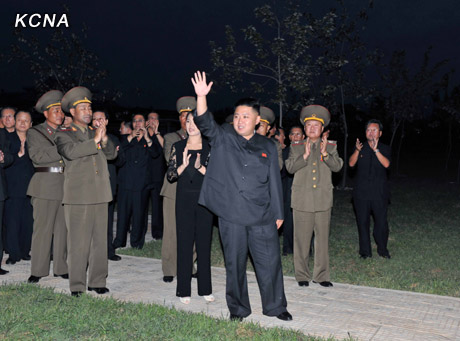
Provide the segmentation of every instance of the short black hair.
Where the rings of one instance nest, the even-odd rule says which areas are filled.
[[[14,115],[16,114],[17,110],[16,108],[8,106],[4,107],[2,107],[0,111],[0,117],[1,117],[4,111],[5,110],[9,109],[14,111]]]
[[[104,113],[105,117],[105,119],[109,120],[107,119],[109,119],[109,115],[107,110],[103,109],[99,109],[97,110],[93,110],[93,114],[95,112],[100,112]]]
[[[32,120],[32,116],[30,112],[26,110],[19,110],[15,112],[14,116],[15,120],[17,116],[19,113],[25,113],[29,115],[31,120]]]
[[[132,115],[131,120],[132,121],[134,121],[134,117],[137,116],[141,116],[145,119],[143,120],[146,120],[145,115],[141,113],[136,113]]]
[[[122,121],[121,124],[125,125],[127,127],[132,130],[133,128],[132,121]]]
[[[303,134],[304,132],[304,127],[301,126],[296,124],[297,125],[293,125],[289,130],[289,134],[291,134],[293,129],[296,128],[300,129],[302,132]]]
[[[260,103],[257,99],[249,97],[245,98],[242,98],[237,101],[234,106],[234,109],[235,111],[238,106],[247,106],[252,108],[256,111],[259,116],[260,114]]]
[[[380,132],[381,131],[383,131],[383,125],[380,120],[376,119],[370,119],[366,124],[366,131],[367,129],[368,128],[370,124],[378,124]]]

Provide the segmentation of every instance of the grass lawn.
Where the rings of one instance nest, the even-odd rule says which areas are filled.
[[[252,323],[231,322],[227,320],[210,318],[203,314],[195,314],[183,312],[155,305],[124,303],[108,298],[104,299],[94,298],[88,295],[77,298],[64,294],[57,294],[51,289],[28,284],[0,286],[0,340],[57,340],[70,339],[74,340],[85,339],[116,340],[238,340],[242,339],[251,340],[324,340],[319,338],[309,337],[295,331],[277,328],[264,328]]]
[[[330,260],[332,281],[360,285],[460,297],[460,193],[458,185],[441,184],[406,179],[404,182],[398,181],[392,183],[392,197],[389,212],[390,237],[388,248],[393,258],[389,260],[378,257],[375,246],[373,244],[373,258],[364,260],[358,258],[358,234],[351,199],[351,191],[335,191],[330,237]],[[124,249],[119,253],[145,257],[161,258],[161,241],[147,243],[142,250]],[[213,266],[225,267],[217,229],[215,227],[213,236],[212,253],[211,258]],[[294,276],[294,271],[292,255],[282,256],[284,275]],[[253,270],[249,262],[248,268]]]

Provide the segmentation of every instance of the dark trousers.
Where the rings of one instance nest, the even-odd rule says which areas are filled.
[[[294,246],[293,245],[293,214],[290,201],[289,202],[285,202],[284,211],[284,215],[285,217],[283,225],[283,253],[291,254],[293,251]]]
[[[157,239],[162,239],[163,235],[163,211],[162,198],[160,195],[162,184],[161,182],[153,185],[149,187],[149,196],[151,203],[151,228],[152,238]],[[148,205],[146,205],[145,222],[145,232],[147,231],[148,225]]]
[[[132,217],[132,222],[130,240],[131,247],[140,249],[144,246],[145,238],[144,224],[145,222],[145,206],[147,205],[148,193],[147,189],[137,191],[122,189],[120,188],[117,195],[118,199],[117,210],[118,215],[117,230],[116,237],[113,244],[115,248],[123,247],[126,246],[127,235],[130,225],[130,221]]]
[[[238,316],[245,317],[251,313],[247,284],[246,268],[248,255],[248,248],[253,260],[262,302],[263,314],[269,316],[276,316],[286,311],[287,303],[285,297],[278,234],[275,223],[259,226],[244,226],[232,223],[219,218],[219,228],[223,246],[226,268],[226,299],[230,313]]]
[[[31,244],[33,227],[33,208],[30,202],[30,197],[21,198],[23,197],[10,197],[5,202],[5,215],[4,220],[6,236],[6,246],[9,253],[9,258],[15,261],[18,261],[27,256],[28,256],[31,248]]]
[[[374,225],[373,236],[377,246],[378,254],[384,256],[389,254],[387,247],[389,232],[387,217],[388,200],[363,200],[354,198],[354,205],[358,229],[359,235],[359,254],[363,256],[372,256],[372,253],[370,237],[370,223],[371,213],[374,217]]]
[[[179,297],[186,297],[191,296],[191,283],[193,263],[193,246],[196,245],[197,263],[197,273],[198,295],[210,295],[212,292],[210,255],[211,253],[212,227],[213,216],[206,208],[198,204],[199,192],[183,192],[176,197],[176,224],[177,246],[177,284],[176,295]]]
[[[116,199],[115,195],[112,200],[108,205],[108,223],[107,238],[108,254],[108,258],[113,257],[115,254],[115,249],[113,245],[113,228],[114,214],[114,210]]]
[[[1,269],[1,264],[3,257],[3,253],[4,249],[3,244],[3,220],[4,204],[4,200],[0,201],[0,267]]]

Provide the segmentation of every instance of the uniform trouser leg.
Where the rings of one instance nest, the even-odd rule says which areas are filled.
[[[51,248],[53,244],[53,263],[54,273],[60,275],[68,273],[66,258],[66,238],[67,234],[65,222],[63,206],[60,200],[49,200],[38,198],[32,198],[34,224],[33,228],[31,252],[31,275],[38,277],[49,276]],[[54,244],[52,242],[54,234]]]
[[[270,316],[276,316],[286,311],[287,302],[285,297],[279,245],[278,233],[275,224],[259,226],[243,226],[235,224],[219,219],[219,228],[224,249],[227,276],[226,287],[226,292],[227,304],[231,313],[239,316],[246,317],[251,313],[247,287],[246,266],[248,248],[251,253],[254,264],[260,292],[263,310],[263,314]]]
[[[91,245],[89,257],[88,276],[88,286],[91,287],[101,288],[106,286],[106,279],[108,275],[107,240],[107,231],[106,229],[108,222],[107,214],[108,210],[108,203],[100,203],[102,204],[93,205],[95,213],[94,224],[92,234]]]
[[[378,254],[383,256],[389,254],[387,247],[389,232],[388,224],[387,219],[387,211],[388,205],[387,200],[372,200],[370,204],[374,217],[374,227],[373,236],[376,243],[377,247]]]
[[[283,252],[286,253],[292,253],[293,251],[293,213],[289,203],[285,203],[285,219],[283,225]]]
[[[107,244],[108,256],[109,258],[114,256],[115,254],[115,250],[113,246],[113,225],[114,215],[115,199],[115,195],[114,198],[108,205],[108,216],[107,237]]]
[[[148,196],[149,190],[145,188],[143,190],[131,192],[132,198],[132,227],[130,237],[130,243],[131,247],[141,249],[145,242],[145,233],[144,229],[145,223],[145,217],[146,207],[148,203]]]
[[[358,230],[359,240],[359,254],[363,256],[372,256],[372,251],[370,239],[370,222],[371,206],[369,200],[361,200],[356,198],[353,200]]]
[[[314,244],[314,256],[315,254],[314,262],[313,281],[317,282],[330,281],[329,258],[329,253],[328,249],[329,241],[330,223],[331,213],[331,209],[327,210],[328,211],[315,212]]]
[[[114,242],[113,241],[114,248],[125,247],[127,242],[127,234],[129,229],[132,207],[132,202],[129,190],[119,189],[118,193],[117,212],[117,221],[116,236]]]
[[[163,234],[163,218],[162,201],[162,197],[160,196],[161,184],[154,186],[154,188],[150,190],[151,206],[151,228],[152,238],[157,239],[162,238]]]
[[[161,255],[162,261],[162,268],[164,276],[176,276],[177,270],[177,250],[176,227],[175,204],[175,200],[167,197],[163,197],[163,206],[164,228],[163,234]]]
[[[4,200],[0,201],[0,266],[1,268],[1,263],[3,259],[3,250],[4,252],[3,245],[3,220],[4,204]]]
[[[297,281],[308,281],[313,280],[317,282],[330,281],[328,246],[330,219],[331,209],[319,212],[306,212],[294,210],[294,257],[295,277]],[[311,274],[308,263],[309,259],[310,245],[313,231],[315,235],[315,256],[313,276]]]
[[[108,272],[107,249],[107,204],[82,205],[64,205],[65,218],[68,231],[68,253],[69,283],[71,291],[86,291],[86,276],[87,266],[89,271],[88,278],[88,286],[95,287],[105,287]]]

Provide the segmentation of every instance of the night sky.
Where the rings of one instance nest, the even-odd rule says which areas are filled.
[[[216,0],[188,1],[72,1],[67,3],[70,9],[69,22],[72,29],[79,30],[84,21],[90,28],[87,46],[100,57],[100,68],[108,69],[110,76],[104,83],[108,87],[121,90],[124,95],[117,101],[124,106],[140,106],[174,110],[176,98],[185,95],[193,95],[190,77],[195,70],[211,70],[209,40],[222,42],[224,37],[224,26],[229,23],[235,30],[255,22],[253,8],[267,2],[262,0],[242,1]],[[460,70],[460,13],[458,0],[443,0],[439,1],[425,0],[376,0],[374,9],[369,12],[369,21],[363,37],[370,47],[378,47],[389,57],[394,49],[407,49],[410,64],[421,64],[423,53],[429,45],[433,46],[432,60],[450,59],[449,67]],[[3,0],[0,14],[1,48],[5,52],[14,40],[12,34],[16,13],[62,13],[61,1],[45,1]],[[6,65],[3,61],[0,65],[0,88],[4,91],[20,91],[22,87],[33,85],[30,72],[20,63]],[[223,88],[214,96],[210,96],[210,106],[219,108],[231,105],[240,94],[230,94]],[[332,0],[323,1],[313,0],[311,10],[316,14],[336,4]],[[40,38],[47,34],[44,28],[29,29]],[[368,1],[347,1],[357,7],[364,7]],[[458,73],[454,78],[454,83],[460,83]]]

